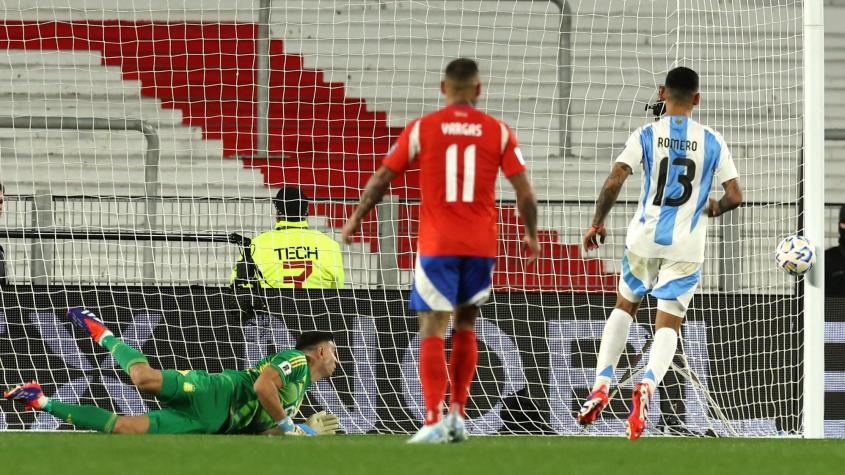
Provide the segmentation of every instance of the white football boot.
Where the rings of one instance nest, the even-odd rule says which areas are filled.
[[[408,444],[440,444],[450,442],[449,433],[445,425],[443,419],[441,421],[435,424],[427,425],[423,426],[412,438],[407,441]]]
[[[443,423],[447,430],[449,441],[453,443],[462,442],[467,439],[467,435],[465,427],[465,421],[463,417],[461,417],[457,411],[452,411],[444,418]]]

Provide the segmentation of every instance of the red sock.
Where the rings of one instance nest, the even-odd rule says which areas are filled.
[[[449,367],[451,386],[451,392],[450,405],[452,410],[458,410],[461,416],[465,417],[465,406],[468,400],[470,385],[475,374],[478,358],[478,351],[475,331],[470,330],[456,331],[452,336],[452,348]]]
[[[426,411],[425,420],[426,425],[437,423],[440,419],[442,414],[442,407],[445,397],[447,382],[447,370],[445,356],[445,343],[443,338],[432,336],[422,339],[420,347],[420,379],[422,387]]]

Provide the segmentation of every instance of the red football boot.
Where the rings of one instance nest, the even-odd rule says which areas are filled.
[[[643,434],[647,421],[648,408],[651,396],[651,393],[648,384],[640,383],[634,386],[632,397],[632,410],[626,422],[626,434],[630,440],[636,440]]]
[[[4,398],[8,399],[21,401],[24,405],[24,410],[38,410],[42,409],[40,402],[39,402],[44,395],[40,386],[37,382],[33,381],[32,382],[19,385],[7,391],[3,395]]]
[[[94,313],[80,307],[70,308],[67,313],[67,317],[76,325],[82,329],[91,336],[96,343],[101,343],[102,339],[106,336],[112,335],[112,333]]]
[[[609,402],[606,386],[602,385],[588,396],[577,416],[577,422],[581,425],[586,427],[594,423],[601,412],[607,405]]]

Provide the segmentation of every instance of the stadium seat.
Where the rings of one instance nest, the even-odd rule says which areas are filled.
[[[275,4],[271,17],[287,19],[271,24],[270,157],[256,157],[254,48],[257,26],[222,10],[209,22],[108,20],[63,21],[3,21],[0,64],[10,64],[0,75],[7,98],[0,106],[16,115],[89,115],[144,118],[158,125],[161,139],[163,194],[182,196],[267,196],[266,186],[297,182],[317,199],[354,200],[405,122],[439,107],[438,83],[444,55],[468,54],[480,58],[487,76],[482,107],[510,123],[520,139],[541,198],[587,202],[595,196],[612,161],[632,129],[644,123],[643,103],[654,99],[654,88],[670,62],[665,49],[677,40],[657,22],[650,41],[630,43],[624,16],[574,16],[571,39],[571,79],[566,90],[559,90],[557,65],[559,16],[539,12],[537,2],[515,2],[504,6],[473,2],[477,15],[462,19],[461,28],[448,28],[451,19],[440,10],[402,1],[376,5],[337,1],[318,5],[294,0]],[[32,183],[48,182],[54,194],[94,193],[142,194],[144,138],[132,133],[25,132],[2,130],[0,142],[15,147],[14,172],[5,161],[3,175],[17,177],[18,193],[32,193]],[[787,153],[799,140],[799,93],[795,92],[796,121],[767,123],[767,111],[741,89],[744,83],[723,79],[726,69],[702,69],[705,102],[699,118],[723,131],[734,152],[750,200],[786,200],[798,175],[795,159]],[[577,242],[589,210],[576,205],[578,218],[564,228],[549,211],[540,220],[553,228],[543,249],[555,265],[545,268],[551,274],[570,268],[567,261],[584,259],[567,247]],[[845,201],[840,181],[845,178],[845,144],[827,142],[829,200]],[[828,90],[842,89],[843,39],[828,33]],[[400,226],[400,268],[412,268],[414,209],[409,206],[404,227]],[[496,39],[497,8],[509,8],[509,23],[522,24],[505,43]],[[562,117],[553,99],[568,92],[566,156],[560,156]],[[337,231],[348,210],[328,206],[321,212],[328,230]],[[412,173],[394,188],[400,198],[417,199],[417,177]],[[832,98],[827,113],[830,125],[845,124],[845,105]],[[763,166],[783,170],[783,184],[764,183]],[[600,57],[592,54],[595,29],[609,32]],[[362,236],[362,249],[377,252],[377,231],[371,228]],[[434,36],[413,19],[423,17],[443,30]],[[764,66],[751,72],[762,80],[775,80],[776,73]],[[724,61],[722,67],[741,74],[747,61]],[[627,186],[621,198],[637,200],[637,186]],[[504,245],[503,261],[514,257],[516,250]],[[609,273],[600,266],[585,265],[585,272]],[[84,172],[92,164],[97,164],[97,176]],[[833,16],[845,17],[840,8],[832,8]],[[31,163],[47,164],[45,173]],[[241,163],[220,157],[241,157]],[[85,100],[55,100],[73,96]]]

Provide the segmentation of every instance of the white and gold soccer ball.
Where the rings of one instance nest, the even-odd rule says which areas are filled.
[[[816,259],[816,255],[815,250],[812,244],[806,237],[798,235],[792,235],[783,239],[777,246],[775,253],[775,259],[778,266],[790,275],[797,276],[801,276],[810,270],[815,265]]]

